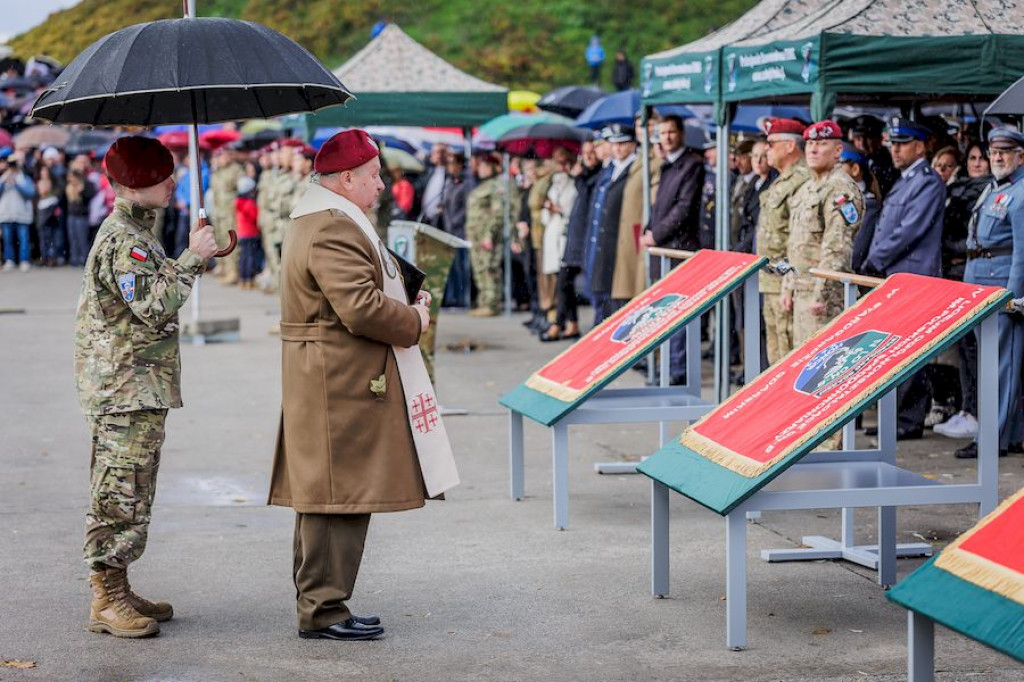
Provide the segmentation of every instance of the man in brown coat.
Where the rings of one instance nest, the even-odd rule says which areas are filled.
[[[339,640],[373,639],[383,633],[378,616],[354,616],[345,603],[351,596],[361,560],[370,514],[422,507],[428,494],[413,435],[405,392],[410,391],[397,358],[416,343],[429,324],[429,295],[422,291],[412,306],[390,294],[388,280],[399,281],[396,266],[365,217],[383,188],[377,147],[363,130],[348,130],[329,140],[317,155],[313,167],[319,175],[296,205],[282,250],[281,316],[283,411],[268,503],[295,509],[294,571],[300,637]],[[415,428],[442,428],[432,393],[419,406],[423,414]]]

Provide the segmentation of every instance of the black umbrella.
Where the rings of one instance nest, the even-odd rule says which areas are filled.
[[[556,148],[563,147],[573,153],[578,153],[583,142],[591,136],[590,131],[567,125],[554,123],[538,123],[511,129],[498,138],[496,146],[515,156],[527,156],[531,155],[541,158],[550,158]]]
[[[290,113],[307,112],[345,103],[352,95],[313,55],[286,36],[257,23],[221,18],[182,18],[133,25],[99,39],[76,57],[47,90],[39,96],[31,113],[32,117],[63,123],[150,126],[169,124],[192,124],[192,135],[197,138],[196,124],[251,118],[266,118]],[[202,209],[202,196],[194,203]]]
[[[603,97],[607,94],[598,88],[590,86],[564,86],[548,92],[537,102],[537,106],[541,109],[569,117],[575,118],[592,103]]]
[[[1004,114],[1002,115],[1024,115],[1024,77],[1022,77],[1001,94],[984,112],[984,116]]]

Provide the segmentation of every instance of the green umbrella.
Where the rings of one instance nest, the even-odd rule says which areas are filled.
[[[534,114],[525,114],[514,112],[496,117],[479,126],[473,140],[474,147],[489,145],[493,147],[494,143],[507,132],[516,128],[542,123],[559,124],[571,126],[575,125],[573,120],[560,115],[544,111]]]

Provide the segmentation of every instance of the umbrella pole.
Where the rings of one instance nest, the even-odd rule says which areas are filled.
[[[190,183],[189,222],[189,229],[199,221],[201,217],[205,219],[205,211],[202,205],[201,180],[201,169],[198,151],[198,126],[194,121],[189,130],[189,179]],[[205,345],[205,336],[199,332],[199,323],[201,315],[201,278],[196,278],[191,294],[191,307],[193,327],[193,345]],[[194,18],[194,8],[190,0],[183,0],[183,13],[185,18]]]
[[[512,309],[511,235],[511,176],[510,157],[508,153],[503,153],[504,177],[504,223],[503,227],[504,243],[504,279],[505,313],[506,318],[510,318]]]

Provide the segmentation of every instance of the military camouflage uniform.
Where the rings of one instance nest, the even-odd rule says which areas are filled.
[[[466,238],[473,242],[470,253],[474,281],[478,289],[477,307],[497,313],[500,309],[502,298],[501,270],[504,256],[504,189],[502,176],[495,176],[480,182],[467,196]],[[485,251],[479,244],[489,238],[493,246],[491,251]],[[511,201],[513,207],[519,204],[514,192]]]
[[[773,263],[787,257],[787,245],[790,226],[791,202],[793,195],[810,178],[810,171],[802,158],[778,176],[760,196],[761,209],[756,236],[756,254],[766,257]],[[774,364],[792,350],[792,315],[782,310],[779,298],[782,288],[782,277],[762,270],[759,274],[759,287],[763,297],[763,312],[765,327],[768,362]]]
[[[864,212],[864,198],[858,186],[838,164],[821,178],[812,178],[798,189],[792,200],[792,212],[788,242],[788,260],[795,270],[788,273],[783,280],[783,292],[793,295],[793,345],[798,346],[802,344],[843,309],[843,288],[841,284],[816,277],[809,273],[811,267],[846,272],[851,271],[853,240],[862,223]],[[825,304],[824,314],[816,314],[810,309],[817,304]]]
[[[276,290],[279,282],[280,268],[280,255],[277,249],[281,241],[277,234],[277,226],[276,213],[278,202],[278,177],[281,173],[275,168],[270,168],[263,171],[259,178],[257,186],[257,223],[261,233],[267,271],[271,278],[272,288]]]
[[[237,229],[236,223],[235,200],[237,196],[237,184],[239,180],[245,173],[243,166],[235,161],[211,172],[210,185],[213,197],[211,220],[213,224],[217,241],[222,247],[228,245],[228,231]],[[239,257],[239,250],[235,249],[229,256],[219,259],[219,266],[225,269],[225,278],[231,281],[237,281],[238,277]]]
[[[167,410],[181,406],[178,309],[185,303],[196,278],[206,267],[201,257],[186,248],[178,260],[168,258],[154,232],[158,211],[146,209],[121,198],[116,200],[112,214],[102,224],[86,263],[76,322],[75,375],[80,403],[91,424],[93,451],[91,482],[91,504],[86,523],[85,561],[92,567],[124,568],[141,555],[145,546]]]

